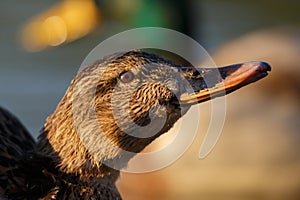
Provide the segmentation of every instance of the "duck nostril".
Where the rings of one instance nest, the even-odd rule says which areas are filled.
[[[163,106],[168,104],[167,103],[168,101],[164,99],[159,99],[159,101],[158,99],[159,105]]]

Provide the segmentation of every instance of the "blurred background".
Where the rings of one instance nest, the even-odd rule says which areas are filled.
[[[171,28],[187,34],[199,42],[211,55],[218,66],[239,62],[258,60],[267,61],[272,65],[272,71],[267,78],[227,96],[227,117],[222,135],[212,153],[202,161],[198,159],[199,148],[209,123],[209,103],[200,104],[203,120],[197,138],[189,149],[177,162],[159,171],[145,174],[134,174],[122,173],[118,185],[124,199],[173,199],[246,200],[250,199],[273,200],[300,200],[300,194],[300,89],[300,28],[299,1],[294,0],[278,1],[264,0],[260,1],[252,0],[190,0],[186,1],[174,0],[110,0],[55,0],[34,1],[30,0],[21,2],[4,0],[0,2],[0,105],[8,109],[19,117],[35,138],[38,134],[46,117],[54,110],[86,55],[100,42],[112,35],[131,28],[147,26],[155,26]],[[154,148],[167,139],[169,135],[156,141],[148,149]]]

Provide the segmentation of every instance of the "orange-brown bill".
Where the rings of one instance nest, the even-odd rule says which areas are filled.
[[[192,104],[205,101],[217,96],[221,96],[227,94],[240,88],[251,83],[259,80],[264,77],[268,75],[268,73],[271,69],[270,64],[263,62],[249,62],[245,63],[237,64],[224,67],[207,69],[209,68],[201,69],[197,69],[200,71],[205,71],[204,75],[201,77],[201,81],[208,82],[210,79],[214,79],[219,80],[212,84],[206,84],[206,88],[196,88],[197,81],[193,80],[193,84],[195,84],[191,86],[196,90],[191,94],[187,93],[183,93],[180,97],[179,101],[181,105]],[[212,78],[209,77],[213,76]],[[218,78],[215,77],[218,76]]]

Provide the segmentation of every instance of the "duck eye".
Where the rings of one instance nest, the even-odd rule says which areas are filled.
[[[131,82],[134,78],[135,77],[133,73],[131,71],[127,71],[125,72],[120,75],[120,79],[123,83],[127,83]]]

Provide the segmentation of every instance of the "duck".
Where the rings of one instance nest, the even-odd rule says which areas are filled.
[[[8,111],[0,107],[0,199],[33,199],[47,200],[54,199],[94,199],[113,200],[122,198],[115,184],[120,174],[120,170],[126,167],[130,159],[140,152],[155,139],[169,131],[173,126],[192,106],[229,93],[265,77],[271,69],[270,65],[265,62],[249,62],[214,68],[200,68],[193,66],[182,66],[157,55],[139,50],[132,50],[127,52],[120,52],[107,56],[88,65],[78,72],[71,82],[65,94],[53,113],[48,116],[40,134],[36,141],[18,119]]]

